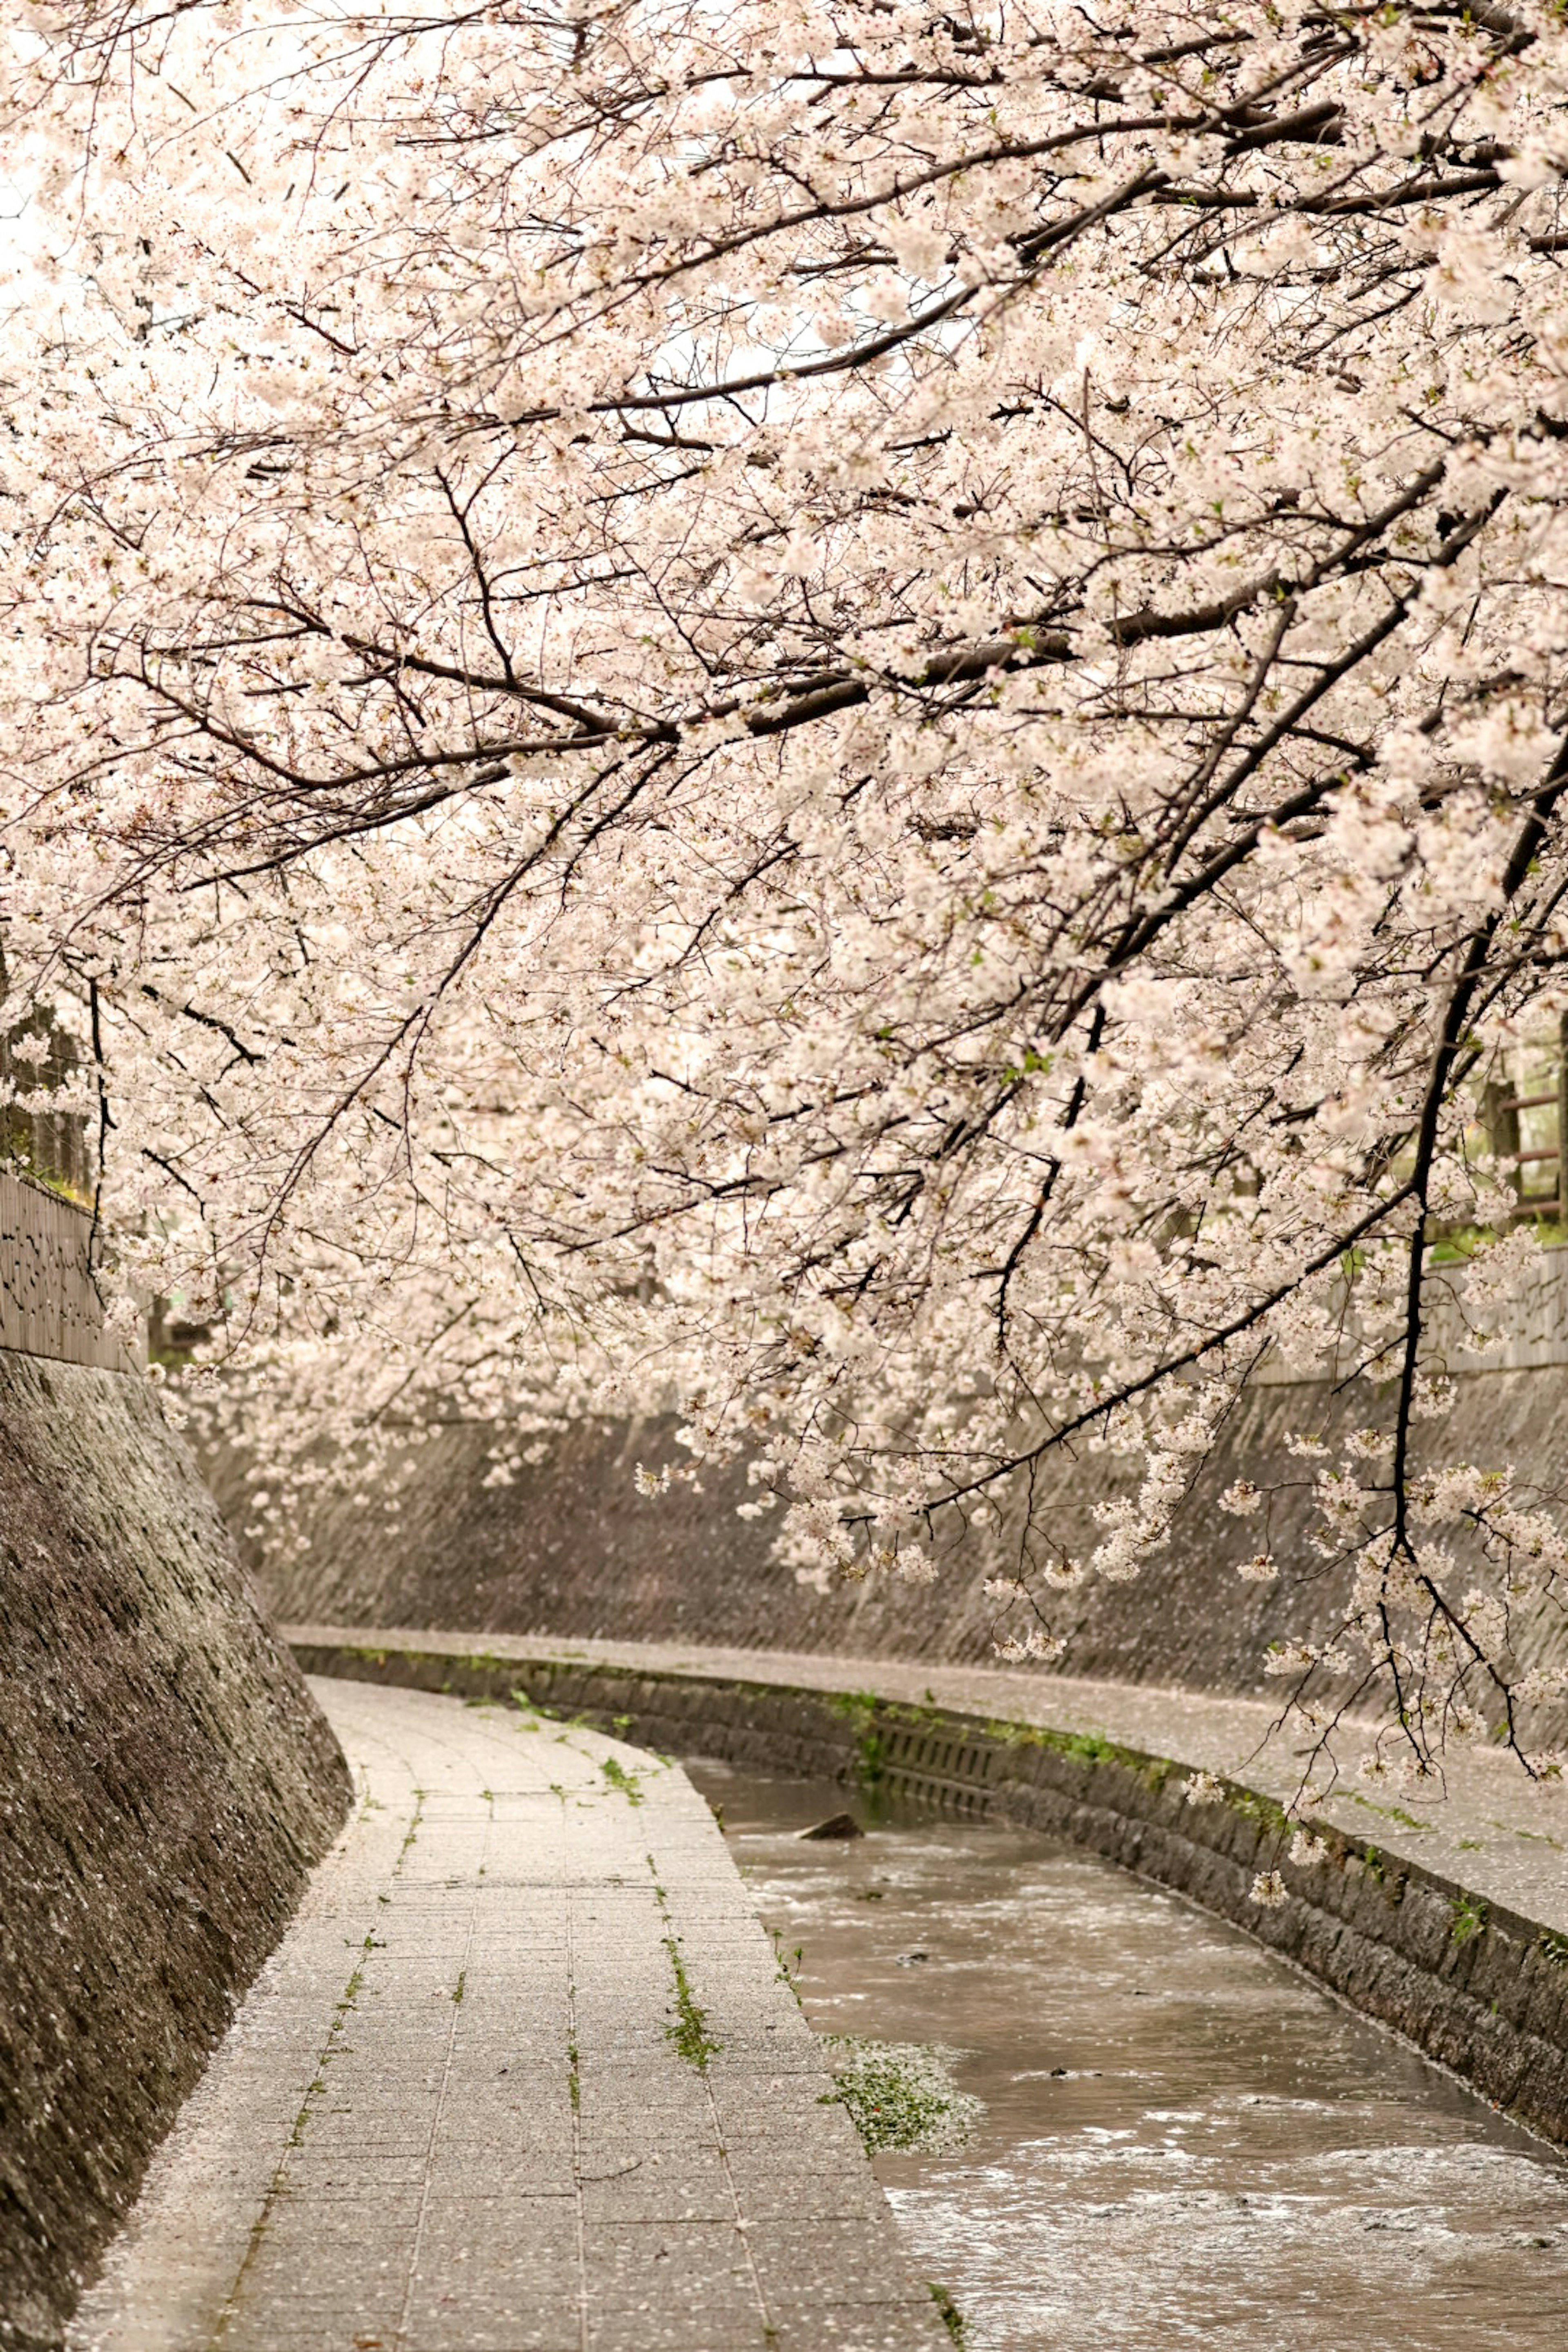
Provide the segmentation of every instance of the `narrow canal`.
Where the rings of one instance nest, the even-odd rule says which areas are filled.
[[[889,1806],[852,1842],[802,1842],[800,1829],[846,1807],[842,1786],[755,1777],[700,1760],[688,1769],[721,1813],[735,1855],[793,1969],[810,2022],[826,2037],[862,2111],[883,2099],[891,2136],[923,2123],[925,2145],[873,2158],[922,2276],[945,2287],[963,2323],[966,2352],[1474,2352],[1478,2346],[1557,2352],[1568,2342],[1568,2170],[1552,2153],[1238,1932],[1089,1853],[1036,1833]],[[880,2045],[916,2045],[934,2061],[887,2053]]]

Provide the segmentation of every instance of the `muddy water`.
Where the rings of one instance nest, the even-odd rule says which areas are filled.
[[[691,1775],[717,1805],[768,1924],[803,1954],[798,1982],[810,2021],[822,2032],[950,2047],[958,2087],[985,2104],[963,2147],[938,2156],[881,2154],[874,2159],[923,2277],[943,2284],[964,2318],[966,2352],[1473,2352],[1478,2346],[1557,2352],[1568,2347],[1568,2171],[1548,2151],[1239,1933],[1078,1849],[1030,1832],[894,1811],[853,1843],[799,1843],[797,1830],[845,1805],[839,1786],[761,1779],[697,1762]]]

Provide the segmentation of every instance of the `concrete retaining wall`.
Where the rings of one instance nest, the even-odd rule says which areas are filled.
[[[102,1308],[92,1278],[89,1253],[90,1221],[74,1204],[0,1168],[0,1348],[110,1370],[132,1369],[132,1357],[104,1328]]]
[[[995,1618],[982,1580],[1014,1564],[1005,1544],[973,1533],[942,1546],[939,1581],[926,1589],[887,1580],[811,1590],[769,1558],[773,1524],[734,1516],[748,1491],[740,1470],[705,1475],[704,1489],[645,1499],[633,1487],[634,1465],[684,1459],[668,1423],[576,1425],[511,1486],[485,1487],[492,1433],[479,1423],[445,1428],[420,1448],[416,1478],[394,1525],[334,1496],[319,1506],[302,1557],[258,1572],[280,1622],[466,1627],[484,1633],[668,1641],[963,1663],[989,1659]],[[1091,1580],[1074,1593],[1049,1597],[1070,1674],[1237,1693],[1265,1692],[1261,1658],[1270,1642],[1321,1630],[1332,1599],[1310,1543],[1311,1468],[1286,1450],[1291,1431],[1361,1427],[1376,1416],[1377,1399],[1365,1383],[1264,1382],[1246,1393],[1178,1513],[1172,1545],[1130,1585]],[[1462,1374],[1448,1421],[1419,1424],[1418,1444],[1434,1458],[1518,1465],[1542,1488],[1568,1489],[1568,1375],[1559,1364]],[[1095,1505],[1125,1487],[1127,1465],[1101,1452],[1049,1461],[1036,1488],[1038,1520],[1052,1548],[1080,1555],[1096,1542]],[[1290,1568],[1314,1570],[1311,1584],[1240,1582],[1235,1563],[1267,1544]],[[1239,1522],[1219,1512],[1218,1496],[1242,1475],[1279,1491],[1263,1516]],[[244,1526],[244,1503],[233,1458],[206,1465],[233,1525]],[[1554,1614],[1539,1628],[1534,1653],[1544,1663],[1568,1656],[1568,1620]]]
[[[33,1307],[60,1344],[49,1357],[0,1347],[0,2347],[54,2347],[85,2273],[134,2195],[147,2159],[189,2090],[348,1809],[349,1775],[293,1662],[268,1628],[214,1504],[142,1377],[90,1361],[97,1341],[83,1319],[52,1311],[47,1281]],[[0,1260],[21,1290],[16,1220],[0,1223]]]
[[[1095,1738],[1000,1722],[948,1710],[740,1680],[426,1652],[299,1645],[306,1670],[493,1699],[521,1692],[532,1703],[655,1748],[796,1774],[855,1780],[1062,1835],[1194,1898],[1296,1963],[1367,2015],[1398,2032],[1531,2130],[1568,2147],[1568,1939],[1382,1847],[1333,1830],[1327,1860],[1292,1876],[1300,1887],[1279,1909],[1261,1909],[1248,1899],[1253,1874],[1279,1862],[1289,1832],[1275,1801],[1232,1780],[1221,1803],[1193,1807],[1183,1795],[1189,1767]]]

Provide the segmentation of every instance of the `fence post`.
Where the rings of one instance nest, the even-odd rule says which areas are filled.
[[[1483,1120],[1491,1150],[1498,1159],[1512,1159],[1515,1164],[1509,1181],[1517,1202],[1521,1190],[1521,1175],[1517,1158],[1520,1149],[1520,1115],[1507,1077],[1489,1079],[1483,1090]]]

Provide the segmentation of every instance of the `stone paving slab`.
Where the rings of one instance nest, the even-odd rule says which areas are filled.
[[[1267,1702],[1018,1669],[586,1638],[299,1625],[281,1628],[285,1639],[301,1646],[374,1648],[576,1664],[839,1693],[865,1693],[901,1704],[924,1704],[1072,1733],[1088,1733],[1234,1779],[1282,1801],[1294,1794],[1301,1768],[1289,1742],[1270,1737],[1278,1709]],[[1325,1810],[1328,1820],[1555,1931],[1568,1932],[1568,1787],[1531,1784],[1505,1753],[1458,1749],[1448,1758],[1446,1791],[1436,1798],[1346,1784]]]
[[[711,1816],[679,1769],[600,1734],[422,1693],[318,1680],[313,1685],[354,1766],[361,1801],[148,2176],[142,2197],[72,2324],[71,2352],[948,2352],[949,2338],[924,2288],[904,2266],[889,2213]]]

